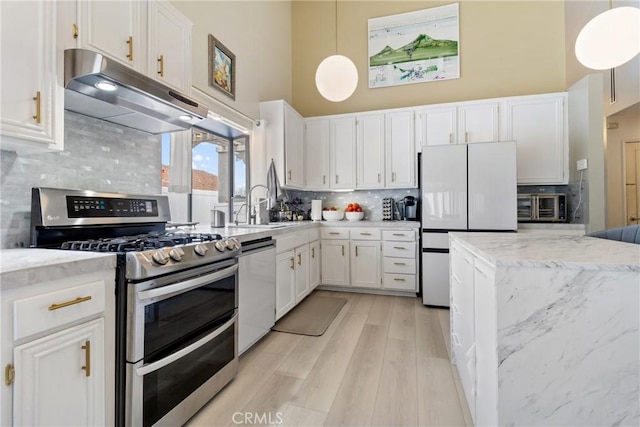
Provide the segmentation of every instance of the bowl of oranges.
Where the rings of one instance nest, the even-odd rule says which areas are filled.
[[[354,202],[355,203],[352,203],[348,204],[345,210],[345,215],[348,221],[359,221],[363,219],[364,217],[364,212],[362,208],[359,204]]]

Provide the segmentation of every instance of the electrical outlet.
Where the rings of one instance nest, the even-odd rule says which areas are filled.
[[[582,159],[577,161],[577,171],[581,171],[587,169],[587,159]]]

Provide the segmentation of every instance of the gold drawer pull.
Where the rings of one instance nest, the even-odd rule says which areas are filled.
[[[311,253],[312,259],[315,259],[315,248],[311,248]]]
[[[338,235],[341,233],[337,232],[329,232],[330,235]]]
[[[92,299],[92,296],[87,296],[85,297],[79,297],[73,300],[57,304],[51,304],[48,308],[49,311],[53,311],[62,308],[77,304],[88,301]]]
[[[341,248],[342,255],[344,258],[345,253],[344,249],[344,245],[342,245]]]
[[[161,56],[157,59],[157,61],[159,64],[159,71],[157,71],[157,75],[158,73],[162,78],[164,75],[164,59],[163,55],[159,55]]]
[[[392,247],[395,249],[398,249],[403,250],[407,248],[396,246]]]
[[[125,56],[131,61],[133,61],[133,37],[131,36],[130,35],[126,43],[129,45],[129,53]]]
[[[405,236],[405,234],[401,233],[394,233],[391,235],[396,236]]]
[[[85,341],[85,345],[81,346],[81,349],[85,350],[85,365],[80,368],[85,371],[85,377],[89,377],[91,373],[91,352],[90,341],[86,340],[88,341]]]
[[[361,232],[360,234],[362,235],[369,236],[372,234],[368,232]]]
[[[36,123],[40,124],[41,122],[41,92],[37,90],[35,98],[34,96],[32,100],[36,101],[36,115],[32,116],[34,120],[35,119]]]
[[[394,278],[394,281],[399,281],[403,282],[406,280],[402,278]]]
[[[394,262],[394,265],[402,265],[402,266],[406,265],[406,263],[398,262]]]
[[[298,254],[298,265],[301,266],[301,254]]]
[[[290,259],[291,264],[290,265],[290,269],[293,270],[294,270],[295,266],[294,262],[294,258],[292,256]]]

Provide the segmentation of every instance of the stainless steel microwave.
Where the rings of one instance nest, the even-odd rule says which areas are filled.
[[[517,213],[519,222],[567,222],[567,211],[566,194],[550,193],[545,194],[518,194],[517,199]]]

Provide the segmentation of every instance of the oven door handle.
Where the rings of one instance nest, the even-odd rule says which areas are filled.
[[[136,373],[138,376],[142,376],[158,370],[172,363],[189,354],[216,338],[232,326],[237,321],[237,314],[234,314],[232,318],[223,325],[210,334],[198,341],[189,345],[165,358],[136,369]]]
[[[143,291],[137,292],[138,300],[142,301],[153,298],[160,297],[164,297],[183,292],[199,287],[208,282],[220,280],[236,273],[238,269],[238,263],[232,266],[224,269],[217,272],[193,279],[184,281],[173,285],[165,286]]]

